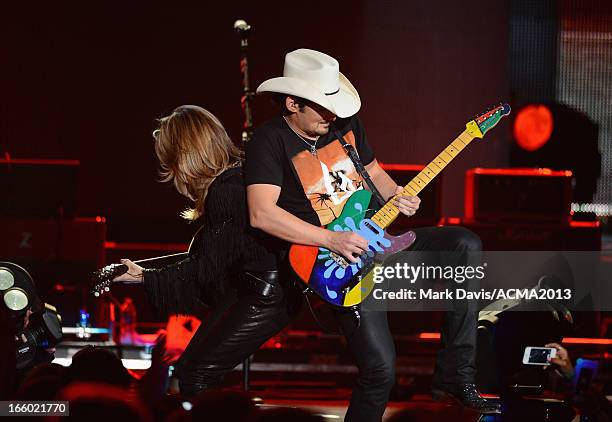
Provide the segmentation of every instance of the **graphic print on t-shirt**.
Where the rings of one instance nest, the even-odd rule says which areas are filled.
[[[340,143],[335,138],[332,142],[317,150],[317,157],[315,157],[307,150],[301,152],[292,157],[292,161],[306,195],[323,226],[328,224],[340,215],[347,200],[354,192],[363,188],[363,183],[351,160]],[[351,130],[344,137],[346,141],[355,147],[355,137]]]

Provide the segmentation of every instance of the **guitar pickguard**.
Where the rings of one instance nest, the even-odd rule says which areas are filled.
[[[361,220],[358,227],[354,217],[345,217],[343,224],[337,224],[327,228],[333,231],[351,231],[363,237],[368,241],[370,250],[366,253],[368,258],[373,258],[375,253],[382,252],[391,245],[391,240],[384,238],[385,232],[370,219]],[[343,279],[345,275],[349,270],[354,277],[363,265],[363,259],[356,263],[351,263],[346,266],[341,265],[332,255],[337,255],[324,248],[320,248],[319,259],[324,260],[324,265],[326,269],[323,274],[324,279],[330,279],[332,276],[339,279]]]

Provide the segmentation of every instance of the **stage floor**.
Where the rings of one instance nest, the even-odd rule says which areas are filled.
[[[477,421],[481,420],[480,415],[474,412],[462,410],[455,406],[443,404],[435,402],[427,395],[413,396],[410,401],[393,401],[389,403],[383,417],[383,421],[387,421],[401,413],[413,411],[418,412],[419,416],[423,415],[431,415],[431,421],[435,420],[436,414],[445,413],[459,414],[460,418],[452,422],[467,421]],[[332,400],[328,401],[318,400],[308,400],[264,399],[263,403],[258,406],[265,407],[295,407],[303,409],[322,417],[327,421],[342,421],[346,412],[348,404],[348,400]]]

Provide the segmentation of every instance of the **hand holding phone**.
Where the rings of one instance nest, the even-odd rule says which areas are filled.
[[[556,357],[551,357],[551,364],[556,365],[559,372],[562,376],[568,379],[573,377],[574,373],[574,368],[568,352],[564,347],[557,343],[549,343],[544,346],[547,347],[552,347],[557,350]]]

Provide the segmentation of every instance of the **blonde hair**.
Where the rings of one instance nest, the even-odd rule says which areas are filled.
[[[178,192],[194,201],[194,207],[181,212],[183,218],[193,221],[204,213],[204,202],[211,184],[217,176],[227,169],[241,163],[242,153],[232,142],[221,123],[213,114],[201,107],[190,105],[178,106],[169,116],[158,119],[158,127],[153,133],[155,140],[155,151],[160,163],[160,182],[173,182]]]

